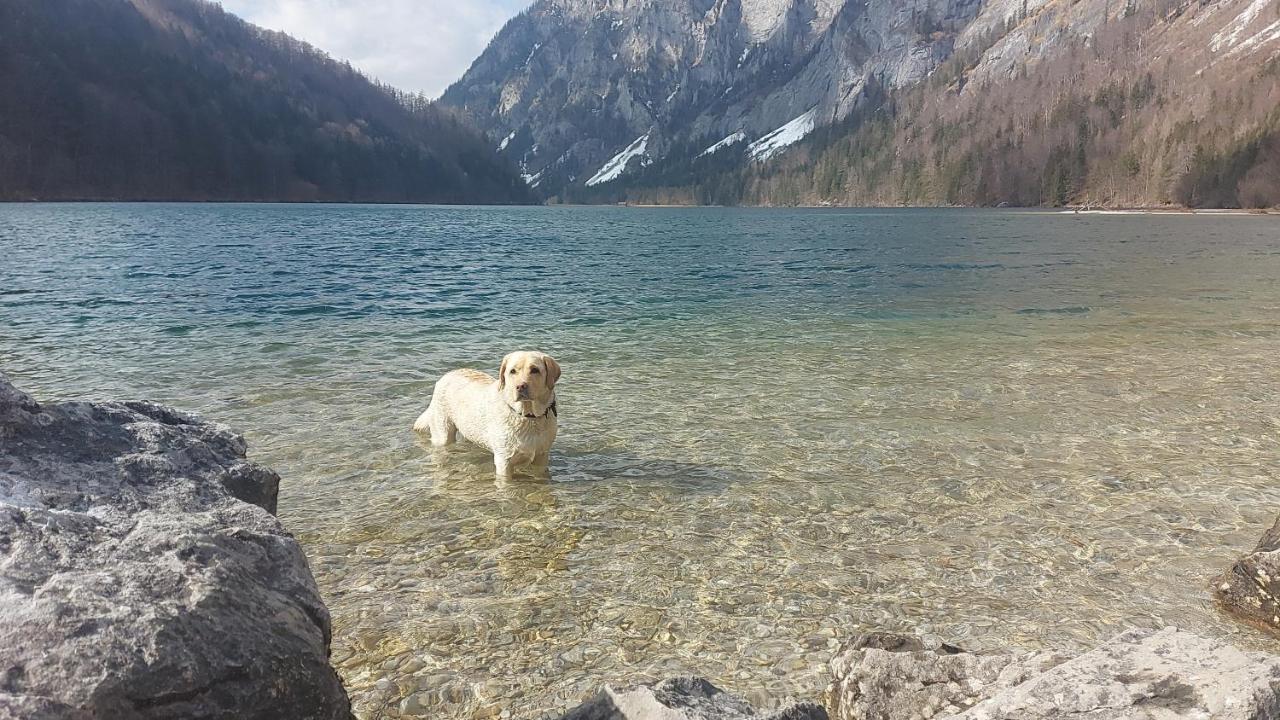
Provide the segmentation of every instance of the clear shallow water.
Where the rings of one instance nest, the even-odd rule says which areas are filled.
[[[241,428],[256,458],[283,474],[280,517],[304,544],[334,618],[334,656],[363,717],[394,715],[404,701],[434,718],[541,717],[610,682],[694,671],[755,697],[814,696],[836,640],[863,629],[929,630],[966,646],[1086,646],[1127,626],[1173,624],[1267,648],[1269,641],[1216,615],[1205,583],[1256,540],[1280,507],[1280,325],[1280,221],[1271,216],[1086,216],[985,211],[837,211],[140,205],[0,205],[0,366],[38,397],[155,398]],[[506,350],[541,347],[562,361],[561,428],[550,479],[494,484],[490,459],[472,448],[432,451],[409,432],[439,373],[463,365],[493,370]]]

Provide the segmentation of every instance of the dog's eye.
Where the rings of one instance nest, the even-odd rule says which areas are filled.
[[[516,374],[517,372],[518,371],[514,368],[511,368],[513,369],[510,369],[508,374]]]
[[[531,375],[532,374],[539,374],[540,372],[539,368],[533,366],[530,370]]]

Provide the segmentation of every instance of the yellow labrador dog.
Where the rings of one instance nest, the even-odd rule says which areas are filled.
[[[498,477],[509,480],[515,468],[546,469],[550,451],[557,434],[557,415],[555,386],[561,374],[560,366],[554,359],[542,352],[521,351],[508,354],[502,361],[497,379],[479,370],[461,369],[448,372],[436,383],[429,407],[415,422],[414,431],[430,432],[432,443],[438,446],[453,444],[459,431],[467,439],[492,451]]]

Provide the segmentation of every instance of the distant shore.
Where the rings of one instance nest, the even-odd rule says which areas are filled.
[[[771,209],[917,210],[926,209],[1014,210],[1043,212],[1054,214],[1129,215],[1280,215],[1280,207],[1247,209],[1239,208],[1194,208],[1182,206],[1114,207],[1080,206],[997,206],[975,205],[865,205],[861,206],[824,204],[802,205],[712,205],[669,203],[557,203],[551,202],[521,204],[433,201],[316,200],[246,199],[219,199],[199,198],[177,199],[71,198],[18,198],[0,199],[0,204],[127,204],[206,204],[215,205],[238,204],[271,205],[373,205],[402,206],[423,205],[448,207],[597,207],[660,208],[720,208]]]
[[[869,205],[861,206],[824,204],[787,206],[769,205],[745,205],[735,206],[713,205],[637,203],[617,203],[613,204],[565,204],[559,206],[570,207],[605,207],[612,206],[638,208],[738,207],[745,208],[802,209],[886,210],[899,209],[954,209],[1035,211],[1056,214],[1143,215],[1165,214],[1176,215],[1212,214],[1221,215],[1280,215],[1280,208],[1261,208],[1253,209],[1231,208],[1195,208],[1180,206],[1125,207],[1023,206],[949,205]]]
[[[1053,210],[1059,214],[1130,215],[1172,214],[1177,215],[1275,215],[1280,214],[1280,209],[1274,208],[1248,209],[1222,208],[1196,208],[1176,207],[1166,208],[1063,208]]]

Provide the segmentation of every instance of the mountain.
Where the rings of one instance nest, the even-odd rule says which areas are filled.
[[[987,47],[975,46],[969,56],[864,119],[819,136],[777,166],[752,171],[740,200],[748,203],[1033,205],[1242,207],[1260,208],[1280,205],[1280,4],[1274,0],[1117,2],[1080,0],[1073,3],[1050,3],[1030,11]]]
[[[202,0],[5,0],[0,3],[0,135],[0,199],[145,199],[437,202],[528,202],[532,197],[510,162],[497,156],[488,141],[446,109],[377,84],[315,48],[283,34],[257,28]]]
[[[527,181],[553,200],[773,204],[1062,204],[1259,206],[1280,203],[1280,117],[1276,117],[1280,44],[1280,4],[1273,0],[541,0],[505,26],[441,103],[457,108],[499,143],[499,149],[521,165]]]
[[[457,107],[492,136],[502,138],[502,149],[525,166],[530,182],[551,195],[571,186],[593,187],[611,179],[609,163],[640,166],[658,158],[695,156],[713,146],[749,148],[755,157],[767,158],[813,127],[842,119],[883,88],[909,86],[952,54],[957,32],[973,20],[981,0],[874,0],[868,3],[837,0],[541,0],[506,25],[460,81],[446,91],[441,103]]]

